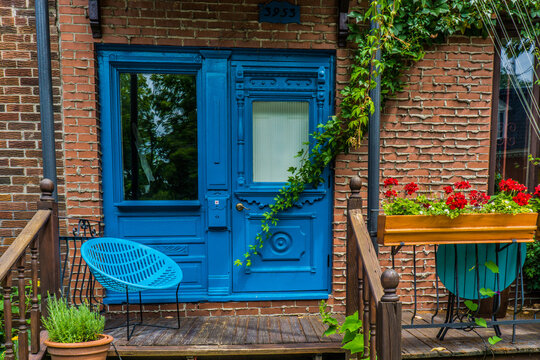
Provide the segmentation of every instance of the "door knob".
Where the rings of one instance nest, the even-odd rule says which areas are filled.
[[[245,210],[249,210],[251,209],[246,207],[241,203],[237,203],[236,206],[235,206],[238,211],[243,211],[245,208]]]

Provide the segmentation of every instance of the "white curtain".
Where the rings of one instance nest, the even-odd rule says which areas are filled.
[[[253,102],[253,182],[285,182],[288,177],[288,168],[292,166],[299,167],[300,159],[294,156],[302,149],[308,148],[304,143],[308,142],[309,126],[309,102]]]

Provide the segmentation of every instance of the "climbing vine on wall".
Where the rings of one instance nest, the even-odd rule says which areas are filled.
[[[238,266],[251,266],[251,258],[261,250],[265,240],[271,235],[271,227],[277,225],[279,214],[293,206],[299,199],[307,184],[316,187],[324,181],[322,175],[325,168],[334,161],[337,155],[359,145],[367,131],[369,116],[374,112],[374,104],[368,93],[376,86],[375,78],[380,74],[383,99],[402,90],[405,85],[403,74],[416,62],[422,59],[427,49],[437,43],[441,43],[449,36],[457,34],[478,35],[482,34],[486,36],[497,24],[497,18],[508,14],[524,21],[530,20],[531,26],[522,31],[523,37],[540,34],[540,23],[531,20],[540,18],[540,2],[536,0],[517,0],[513,1],[497,0],[380,0],[371,2],[369,6],[362,10],[353,10],[349,16],[349,39],[355,46],[352,56],[349,85],[344,88],[341,94],[343,98],[337,115],[325,124],[321,124],[315,132],[310,135],[310,148],[297,154],[302,159],[300,167],[289,169],[290,175],[287,182],[274,198],[274,202],[263,215],[261,230],[243,258],[235,261]],[[370,29],[369,22],[378,23],[378,29]],[[377,61],[374,54],[381,49],[381,60]]]

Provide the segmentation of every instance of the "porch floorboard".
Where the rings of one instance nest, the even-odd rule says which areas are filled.
[[[106,332],[115,338],[115,346],[122,357],[149,357],[236,356],[312,354],[342,354],[339,334],[323,338],[324,327],[318,315],[278,316],[194,317],[182,318],[180,329],[165,329],[139,325],[128,342],[125,328],[114,329]],[[492,352],[497,356],[510,359],[525,355],[540,359],[540,324],[529,324],[517,326],[517,343],[511,344],[512,326],[501,326],[503,340],[494,346],[490,346],[486,339],[494,334],[493,329],[476,329],[475,331],[449,330],[443,342],[436,339],[437,329],[403,329],[402,334],[403,359],[455,358],[480,359],[486,354],[491,358]],[[149,324],[176,327],[176,318],[162,319],[145,319]],[[419,313],[414,323],[429,322],[432,315],[428,313]],[[404,310],[403,323],[410,323],[411,313]],[[114,320],[107,323],[117,326],[122,320]],[[112,347],[109,356],[116,356]]]

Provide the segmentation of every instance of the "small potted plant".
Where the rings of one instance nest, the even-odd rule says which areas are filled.
[[[105,319],[98,311],[91,309],[89,305],[85,303],[78,306],[72,305],[68,305],[65,299],[52,296],[48,302],[48,316],[42,319],[44,327],[48,332],[48,338],[45,342],[49,354],[53,360],[68,359],[78,359],[83,358],[89,360],[102,360],[106,359],[110,344],[114,340],[110,335],[103,334]]]

